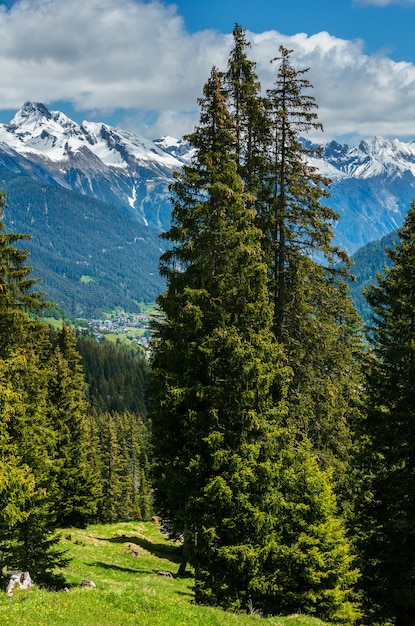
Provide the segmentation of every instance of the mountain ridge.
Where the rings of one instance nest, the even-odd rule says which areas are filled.
[[[153,141],[103,123],[84,121],[78,124],[59,111],[49,111],[43,103],[26,102],[8,124],[0,124],[0,163],[6,146],[28,162],[27,170],[39,166],[51,182],[110,203],[156,231],[166,230],[170,223],[170,206],[168,189],[173,172],[188,162],[194,152],[183,139],[164,137]],[[376,136],[351,147],[334,141],[322,145],[323,155],[321,159],[313,159],[312,164],[333,181],[330,189],[331,197],[325,201],[339,214],[340,218],[333,228],[338,244],[351,253],[370,241],[381,237],[400,226],[415,193],[415,141],[405,143],[397,139],[388,139]]]
[[[80,286],[79,264],[83,264],[81,242],[86,238],[97,269],[102,262],[101,275],[98,270],[87,279],[93,284],[108,284],[123,302],[148,301],[164,285],[158,275],[158,258],[162,248],[157,235],[169,228],[171,208],[169,188],[174,172],[190,161],[195,151],[185,140],[167,136],[153,141],[100,122],[75,122],[60,111],[51,111],[42,103],[26,102],[7,124],[0,124],[0,190],[8,191],[10,208],[6,213],[6,225],[35,235],[31,260],[35,267],[47,268],[45,264],[51,253],[50,229],[44,209],[44,188],[66,214],[59,221],[61,250],[54,250],[54,263],[58,273],[44,282],[59,284],[58,256],[66,259],[71,267],[65,274],[73,274],[74,300],[86,298],[86,308],[94,308],[86,286]],[[310,162],[333,181],[329,189],[331,196],[324,201],[341,216],[333,226],[335,243],[352,254],[371,241],[380,239],[400,226],[415,195],[415,141],[408,143],[374,136],[353,147],[332,141],[322,146],[322,158]],[[136,253],[133,261],[127,249],[117,262],[125,269],[118,271],[119,285],[112,284],[108,276],[115,270],[113,265],[106,267],[106,258],[98,250],[123,246],[114,229],[115,222],[120,231],[130,234],[142,243],[139,258]],[[81,211],[88,214],[88,201],[93,202],[97,217],[94,223],[95,231],[100,223],[102,232],[99,237]],[[146,285],[144,289],[134,288],[130,265],[137,262],[137,284]],[[28,186],[28,180],[38,182],[30,187],[30,201],[18,188]],[[129,276],[129,288],[123,287],[122,272]],[[58,292],[54,287],[54,300]],[[63,301],[68,307],[68,297]]]

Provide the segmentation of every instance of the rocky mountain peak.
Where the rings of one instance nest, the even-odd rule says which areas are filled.
[[[42,103],[26,102],[7,125],[0,124],[0,139],[20,152],[33,154],[35,158],[46,157],[54,163],[61,163],[67,161],[68,157],[87,149],[106,166],[135,171],[138,165],[170,172],[180,166],[179,158],[151,141],[137,135],[101,123],[84,121],[79,125],[60,111],[51,111]]]
[[[16,114],[13,119],[11,123],[16,122],[30,118],[34,118],[34,117],[38,119],[42,118],[51,119],[51,114],[47,107],[42,103],[27,101],[22,107]]]
[[[55,148],[67,142],[69,137],[75,135],[79,135],[80,129],[78,125],[62,113],[58,111],[50,111],[44,104],[36,102],[26,102],[23,106],[14,116],[9,124],[4,125],[4,130],[25,144],[25,151],[32,150],[39,152],[50,153],[51,148]]]

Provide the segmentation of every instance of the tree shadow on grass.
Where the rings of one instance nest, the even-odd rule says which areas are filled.
[[[176,590],[175,592],[177,596],[178,595],[188,597],[193,599],[195,594],[190,591],[187,592],[181,591]]]
[[[123,535],[110,538],[95,538],[101,541],[106,541],[113,543],[134,544],[139,546],[143,549],[157,557],[162,559],[166,559],[178,564],[181,562],[181,546],[175,546],[158,543],[153,543],[141,537]]]
[[[87,566],[92,567],[98,567],[104,569],[110,570],[114,570],[131,573],[136,574],[140,574],[144,573],[147,574],[151,574],[153,570],[147,569],[138,569],[140,568],[135,569],[116,565],[98,561],[86,563]]]
[[[98,561],[86,563],[87,566],[92,567],[96,567],[109,570],[115,570],[129,573],[138,574],[155,574],[160,575],[164,577],[170,578],[174,578],[177,576],[172,572],[166,571],[162,571],[155,569],[149,569],[137,568],[135,569],[116,565]]]

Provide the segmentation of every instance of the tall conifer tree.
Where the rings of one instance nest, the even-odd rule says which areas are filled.
[[[344,471],[349,461],[351,444],[350,426],[359,416],[358,390],[361,381],[358,361],[361,345],[359,322],[344,279],[348,272],[349,262],[347,255],[332,245],[332,225],[338,216],[322,202],[328,194],[329,181],[310,165],[310,159],[320,154],[319,148],[301,139],[300,133],[321,129],[316,112],[317,107],[309,91],[311,86],[304,76],[308,70],[295,71],[290,62],[290,50],[280,47],[280,65],[274,89],[268,91],[266,99],[262,98],[254,63],[247,58],[248,41],[240,26],[236,25],[233,33],[234,47],[230,54],[225,82],[227,97],[233,122],[237,131],[237,150],[238,170],[244,181],[256,214],[256,222],[264,234],[262,243],[266,256],[270,280],[269,291],[273,303],[275,335],[283,344],[293,374],[288,395],[290,420],[301,437],[310,438],[323,464],[336,467],[336,479],[345,480]]]
[[[102,496],[99,504],[98,513],[101,520],[109,523],[117,521],[126,517],[126,513],[123,500],[125,496],[125,480],[122,479],[125,474],[125,460],[122,456],[119,441],[117,434],[116,420],[114,415],[110,413],[101,413],[96,416],[100,446],[101,476]]]
[[[281,352],[274,342],[270,330],[271,319],[266,287],[266,268],[263,261],[252,209],[247,209],[242,180],[237,172],[235,138],[218,71],[213,69],[201,100],[201,123],[187,139],[197,148],[197,155],[191,165],[185,166],[173,185],[173,209],[172,228],[164,235],[174,246],[162,256],[161,270],[167,279],[168,289],[158,300],[163,317],[156,329],[151,384],[156,500],[162,516],[172,521],[175,532],[185,531],[190,557],[196,568],[199,598],[206,599],[206,593],[219,594],[212,580],[220,574],[218,551],[223,544],[234,545],[235,551],[243,553],[247,543],[255,544],[265,523],[267,499],[272,498],[272,473],[267,456],[272,438],[281,418],[281,409],[270,404],[270,388],[280,400],[286,376],[281,365]],[[245,574],[240,576],[240,584],[245,585],[250,565],[245,561]],[[208,558],[216,562],[208,572],[203,565]],[[223,527],[221,519],[224,513],[229,521]],[[201,525],[201,508],[207,515]]]
[[[269,112],[271,120],[272,143],[267,183],[269,187],[269,205],[264,221],[264,230],[269,248],[269,262],[271,271],[274,306],[275,330],[277,337],[283,340],[291,334],[289,326],[291,318],[289,304],[291,300],[292,284],[296,284],[296,269],[303,256],[319,253],[331,263],[336,258],[330,241],[333,235],[331,230],[332,222],[339,217],[330,209],[321,203],[321,199],[328,195],[327,188],[330,181],[322,176],[315,167],[309,164],[309,158],[320,153],[318,148],[305,146],[301,140],[301,133],[322,128],[316,112],[317,106],[309,91],[311,84],[304,76],[308,69],[297,70],[292,66],[290,57],[291,51],[280,45],[280,56],[273,60],[280,62],[274,88],[268,91]]]
[[[125,519],[147,519],[151,518],[150,483],[150,461],[148,457],[149,443],[149,430],[143,420],[137,415],[127,411],[121,414],[116,414],[119,436],[122,454],[125,460],[125,491],[124,500],[127,511]]]
[[[0,357],[5,357],[11,349],[17,345],[25,345],[24,330],[28,323],[27,313],[39,310],[43,307],[40,299],[43,294],[34,290],[35,285],[40,281],[30,276],[32,268],[26,264],[29,254],[27,250],[21,248],[15,245],[26,239],[30,239],[29,235],[6,232],[3,217],[6,206],[6,198],[4,193],[0,193],[0,335]]]
[[[96,502],[99,492],[98,477],[93,470],[93,465],[90,460],[92,454],[88,420],[87,415],[86,387],[79,354],[76,349],[75,334],[66,326],[57,332],[55,339],[56,343],[49,364],[50,374],[48,386],[49,416],[51,423],[57,434],[56,451],[57,484],[56,501],[57,521],[61,526],[72,525],[84,525],[92,518],[96,511]]]
[[[415,289],[415,205],[414,201],[399,232],[399,243],[387,253],[392,263],[367,291],[367,298],[374,311],[371,329],[371,337],[375,352],[368,378],[369,396],[369,409],[365,425],[362,467],[365,474],[362,493],[363,506],[361,510],[363,585],[366,591],[367,606],[371,619],[381,618],[399,626],[409,626],[415,624],[415,586],[414,565],[415,539]]]
[[[29,571],[34,581],[38,583],[60,583],[60,578],[54,574],[54,569],[66,562],[56,536],[57,521],[55,511],[56,481],[56,466],[54,460],[56,433],[50,424],[47,411],[48,393],[48,371],[43,367],[35,350],[27,348],[23,351],[16,352],[12,361],[8,376],[15,394],[13,418],[9,423],[8,428],[9,435],[16,444],[16,454],[21,467],[29,467],[34,479],[34,489],[25,505],[25,518],[14,525],[8,528],[3,536],[4,542],[3,548],[4,558],[8,568]]]
[[[321,155],[320,149],[302,138],[300,134],[321,129],[316,110],[317,106],[310,92],[311,85],[305,76],[307,69],[297,70],[291,64],[291,52],[281,45],[277,78],[267,97],[270,118],[271,146],[267,177],[263,178],[269,201],[258,204],[258,221],[264,233],[264,244],[270,275],[270,292],[274,306],[274,333],[283,345],[293,374],[288,395],[289,414],[299,433],[312,441],[319,456],[324,462],[336,468],[336,478],[340,477],[348,463],[351,445],[350,426],[359,416],[358,390],[361,382],[359,360],[362,344],[359,320],[354,309],[345,279],[348,275],[350,264],[347,254],[332,244],[333,224],[338,217],[333,210],[324,204],[330,182],[311,163],[311,158]]]
[[[3,541],[6,533],[18,523],[27,518],[27,505],[34,492],[35,485],[33,473],[28,465],[22,462],[18,454],[18,442],[14,440],[9,430],[10,424],[14,417],[18,400],[18,393],[14,385],[15,377],[10,375],[13,370],[16,358],[21,358],[20,355],[15,354],[5,359],[0,359],[0,459],[0,531],[1,541]]]
[[[248,58],[247,51],[250,47],[250,43],[246,37],[246,32],[236,23],[233,32],[234,46],[229,57],[227,71],[224,75],[224,82],[227,99],[227,103],[235,129],[235,147],[239,173],[244,182],[245,190],[248,194],[248,201],[254,203],[258,212],[258,205],[261,201],[263,182],[270,144],[270,123],[265,100],[261,94],[261,86],[255,70],[255,63]]]
[[[2,416],[2,468],[5,472],[3,486],[3,496],[8,496],[9,501],[2,515],[2,550],[5,567],[29,570],[35,581],[41,582],[50,581],[55,567],[63,562],[62,553],[56,545],[57,541],[54,535],[56,524],[52,499],[54,494],[55,474],[53,462],[55,435],[47,416],[47,390],[48,372],[46,366],[50,346],[46,327],[35,320],[30,320],[29,313],[41,309],[40,293],[33,290],[38,280],[30,277],[31,267],[25,264],[29,253],[16,245],[29,236],[5,232],[4,224],[0,219],[0,351],[2,379],[0,399],[0,408]],[[16,475],[22,475],[21,489],[16,491]],[[4,194],[0,194],[0,211],[6,207]],[[13,449],[13,462],[7,457]]]

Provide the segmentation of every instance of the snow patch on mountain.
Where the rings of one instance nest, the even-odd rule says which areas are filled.
[[[313,157],[309,159],[309,164],[317,169],[321,175],[328,178],[333,182],[338,182],[338,181],[349,177],[349,174],[339,169],[333,164],[326,160]]]
[[[116,129],[105,124],[84,121],[79,125],[59,111],[50,111],[41,103],[26,102],[8,124],[0,124],[0,140],[8,144],[22,154],[42,155],[54,162],[66,161],[71,154],[75,154],[83,149],[89,150],[107,166],[129,170],[140,164],[147,164],[151,162],[169,170],[177,169],[181,165],[180,161],[171,154],[163,150],[151,141],[128,132]]]
[[[190,163],[196,152],[196,149],[190,146],[190,144],[184,139],[178,139],[170,136],[167,136],[154,140],[154,143],[166,152],[172,155],[183,163]]]
[[[404,173],[409,172],[415,177],[415,142],[405,143],[397,139],[390,140],[378,136],[361,141],[358,147],[350,147],[333,142],[324,147],[323,161],[330,163],[337,171],[354,178],[367,179],[379,176],[384,176],[388,178],[401,177]]]
[[[89,145],[91,151],[95,154],[106,164],[110,166],[121,166],[128,169],[131,165],[132,161],[143,163],[154,162],[170,169],[178,169],[181,165],[180,161],[172,155],[159,148],[155,143],[151,141],[128,132],[113,128],[101,123],[83,122],[81,128],[86,131],[87,135],[93,143]]]

